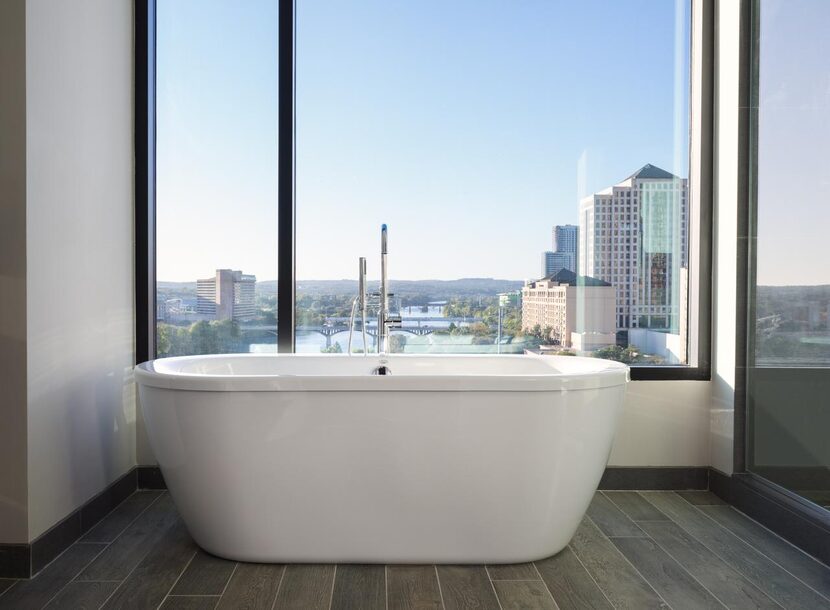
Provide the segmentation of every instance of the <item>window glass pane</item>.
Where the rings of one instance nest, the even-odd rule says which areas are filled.
[[[402,316],[402,328],[394,330],[390,350],[408,353],[563,353],[594,354],[641,364],[685,364],[687,350],[690,7],[688,1],[594,0],[573,3],[478,0],[403,2],[361,0],[345,3],[299,0],[297,4],[296,124],[297,294],[297,351],[340,352],[348,349],[348,320],[357,290],[358,257],[367,257],[371,291],[378,288],[381,223],[388,223],[391,303]],[[376,323],[372,311],[367,325],[369,350],[375,350]],[[355,337],[351,348],[362,351],[362,337]]]
[[[750,339],[748,377],[748,468],[818,503],[830,506],[830,399],[830,265],[827,254],[827,234],[830,223],[830,174],[830,63],[830,41],[825,33],[830,22],[830,4],[820,0],[762,0],[759,4],[757,107],[753,108],[757,162],[757,208],[754,220],[754,255],[749,296]]]
[[[276,350],[277,118],[277,0],[247,0],[243,4],[223,0],[157,0],[157,356]]]

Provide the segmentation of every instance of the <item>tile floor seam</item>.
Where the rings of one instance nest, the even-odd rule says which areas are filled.
[[[32,555],[31,550],[32,544],[35,542],[29,543],[30,555],[29,559],[30,567],[30,577],[27,579],[17,579],[20,580],[32,580],[50,566],[68,551],[73,545],[77,543],[80,538],[79,539],[71,543],[63,550],[46,564],[40,568],[40,570],[35,574],[31,574]],[[46,532],[44,534],[58,526],[60,524],[56,524]],[[97,544],[103,544],[108,545],[109,543],[100,542]]]
[[[608,493],[609,491],[613,492],[618,490],[604,490],[606,491],[599,492],[604,496],[633,523],[637,526],[637,523],[644,522],[664,521],[666,520],[646,519],[635,519],[624,510],[622,506],[613,499],[613,494]],[[638,494],[638,490],[634,490],[630,493]],[[630,491],[628,490],[619,490],[620,491]]]
[[[755,579],[751,578],[742,572],[733,567],[729,560],[696,536],[691,532],[673,519],[670,521],[679,528],[692,539],[701,545],[727,565],[731,567],[738,574],[753,585],[776,604],[784,608],[781,603],[757,583]],[[747,544],[743,539],[736,537],[738,540]],[[676,493],[669,491],[665,491],[665,493]],[[756,550],[750,544],[751,549]],[[649,500],[643,496],[647,501]]]
[[[235,562],[232,570],[230,575],[227,580],[219,596],[219,598],[215,607],[218,606],[222,598],[227,590],[230,583],[239,565],[239,562]]]
[[[490,586],[493,590],[493,594],[496,598],[496,602],[499,606],[500,610],[504,610],[504,606],[501,605],[501,601],[499,597],[498,591],[496,591],[496,584],[490,576],[490,571],[485,563],[484,568],[484,573],[487,574],[487,580],[490,581]]]
[[[334,593],[337,575],[337,570],[338,564],[334,564],[334,571],[332,579],[331,589],[329,602],[328,606],[329,610],[331,610],[333,603]]]
[[[746,540],[730,529],[723,525],[700,509],[696,506],[692,505],[699,513],[717,525],[717,526],[744,543],[754,550],[760,555],[768,560],[783,571],[791,576],[822,598],[830,602],[830,598],[814,588],[800,578],[795,574],[791,572],[777,561],[752,544],[750,541]],[[820,562],[817,563],[822,566],[825,565]],[[738,510],[739,514],[745,515]],[[805,553],[808,557],[813,558]],[[774,532],[771,532],[774,536]]]
[[[162,606],[180,580],[183,575],[191,564],[198,553],[198,547],[193,553],[173,583],[164,596],[159,604],[156,608],[156,610],[159,610]]]
[[[57,592],[44,603],[43,607],[46,607],[50,603],[79,576],[84,570],[104,552],[109,548],[109,544],[99,543],[97,544],[103,544],[103,548],[83,566],[76,572],[74,576],[61,586]],[[71,544],[67,551],[71,548]]]
[[[616,503],[606,492],[611,490],[607,490],[603,491],[599,490],[597,491],[610,503],[612,507],[616,508],[620,513],[624,517],[634,525],[636,529],[640,531],[641,535],[633,534],[614,536],[620,538],[638,538],[647,537],[647,534],[637,525],[637,521],[632,518],[627,512],[623,510],[621,506]],[[588,514],[586,510],[586,517]],[[638,493],[635,490],[634,493]]]
[[[140,518],[144,513],[146,511],[158,501],[166,492],[162,492],[141,511],[109,542],[95,542],[91,541],[87,544],[105,544],[105,548],[96,557],[96,558],[118,540],[130,526],[134,524],[136,520]],[[97,580],[79,579],[78,577],[83,571],[82,569],[77,575],[64,586],[68,586],[69,582],[123,582],[127,578],[119,580],[115,579]],[[90,566],[92,562],[90,562],[85,568]],[[116,587],[117,590],[120,587]]]
[[[96,523],[85,532],[80,535],[79,541],[83,537],[90,532],[102,522],[116,510],[125,502],[139,491],[136,487],[126,498],[125,498],[111,509],[104,515],[96,521]],[[95,542],[94,540],[89,542]],[[83,526],[83,522],[81,525]]]
[[[162,492],[145,507],[132,519],[109,541],[83,541],[83,543],[103,543],[109,545],[113,543],[124,534],[125,531],[131,526],[167,492]],[[104,519],[103,517],[88,531],[81,537],[83,537],[93,531]],[[109,516],[115,509],[106,515]],[[116,507],[116,508],[120,507],[123,502]],[[139,493],[137,491],[133,493]]]
[[[615,604],[612,602],[608,596],[585,565],[582,560],[579,556],[574,548],[569,543],[568,547],[585,571],[586,573],[606,600],[612,608],[616,608]]]
[[[385,602],[385,606],[386,610],[388,610],[389,605],[388,602],[388,564],[384,564],[384,582]]]
[[[639,520],[631,519],[636,523],[665,523],[670,522],[675,523],[669,518],[665,519],[658,519],[660,520],[654,519],[643,519]]]
[[[667,607],[671,609],[673,608],[654,587],[649,581],[617,547],[613,543],[586,513],[585,518],[589,520],[597,530],[601,536],[605,537],[612,546],[627,564],[628,563],[631,567],[657,596]]]
[[[284,578],[289,564],[283,564],[283,565],[275,595],[271,605],[271,610],[274,610],[276,607],[276,605]]]
[[[130,577],[138,568],[152,551],[156,544],[157,544],[164,538],[164,534],[174,526],[172,524],[161,533],[154,544],[150,546],[144,555],[138,560],[136,564],[129,572],[121,582],[105,600],[98,608],[103,608],[109,601],[126,583]],[[111,544],[114,544],[114,540]]]
[[[444,602],[443,594],[440,582],[440,578],[438,573],[437,564],[433,564],[435,575],[439,593],[439,597],[441,601],[441,605],[444,610],[447,610]]]
[[[556,610],[560,608],[557,602],[549,588],[547,584],[542,577],[540,572],[534,560],[531,564],[539,577],[539,580],[542,584],[545,589],[548,593],[553,603]]]
[[[12,584],[7,588],[1,592],[0,593],[0,599],[10,590],[17,586],[21,581],[23,579],[4,579],[7,580],[13,580]]]
[[[497,593],[494,582],[491,577],[489,570],[486,564],[484,565],[485,573],[489,581],[494,594],[496,600],[500,610],[503,610],[503,605],[502,607],[501,601]]]
[[[722,600],[702,582],[696,577],[667,549],[660,545],[658,541],[649,536],[649,539],[679,566],[685,572],[706,591],[725,608],[728,610],[729,606]],[[672,521],[671,522],[679,527],[680,526]]]
[[[808,553],[777,533],[770,529],[766,526],[749,515],[739,510],[739,509],[732,505],[726,504],[730,509],[745,517],[752,522],[769,533],[769,534],[782,541],[799,553],[817,563],[822,567],[830,571],[830,566]]]
[[[15,586],[16,586],[19,581],[19,579],[0,579],[1,580],[9,580],[13,581],[7,588],[2,591],[0,591],[0,598],[9,590]]]

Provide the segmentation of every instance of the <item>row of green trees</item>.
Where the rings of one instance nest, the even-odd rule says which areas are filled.
[[[190,355],[195,354],[208,354],[248,352],[249,342],[241,336],[238,323],[232,320],[221,321],[199,321],[187,326],[180,326],[163,323],[157,324],[157,353],[159,357]]]

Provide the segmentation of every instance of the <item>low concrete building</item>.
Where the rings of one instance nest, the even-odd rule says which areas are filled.
[[[550,337],[560,345],[580,351],[590,351],[616,343],[616,289],[608,283],[594,278],[576,275],[573,271],[562,269],[557,273],[528,284],[522,289],[522,330],[533,330],[537,325],[541,330],[550,329]]]
[[[679,334],[666,331],[647,329],[629,329],[628,334],[628,344],[637,348],[645,354],[661,358],[664,364],[674,365],[685,364],[686,354],[686,345],[685,338]]]

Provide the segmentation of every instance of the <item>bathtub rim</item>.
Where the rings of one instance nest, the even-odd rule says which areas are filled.
[[[255,375],[224,375],[193,373],[168,373],[155,370],[155,362],[162,361],[230,358],[295,359],[367,359],[367,368],[380,361],[377,355],[367,356],[300,354],[211,354],[155,359],[135,365],[134,371],[136,382],[142,386],[183,391],[245,392],[393,392],[397,391],[416,392],[554,392],[596,389],[624,385],[631,379],[628,365],[614,361],[583,357],[527,354],[523,355],[448,355],[396,354],[386,357],[391,368],[398,359],[431,359],[524,358],[539,359],[552,365],[560,359],[589,361],[594,366],[601,363],[595,370],[567,373],[559,372],[551,367],[551,374],[496,374],[391,375],[387,376],[365,375],[281,375],[277,374]]]

